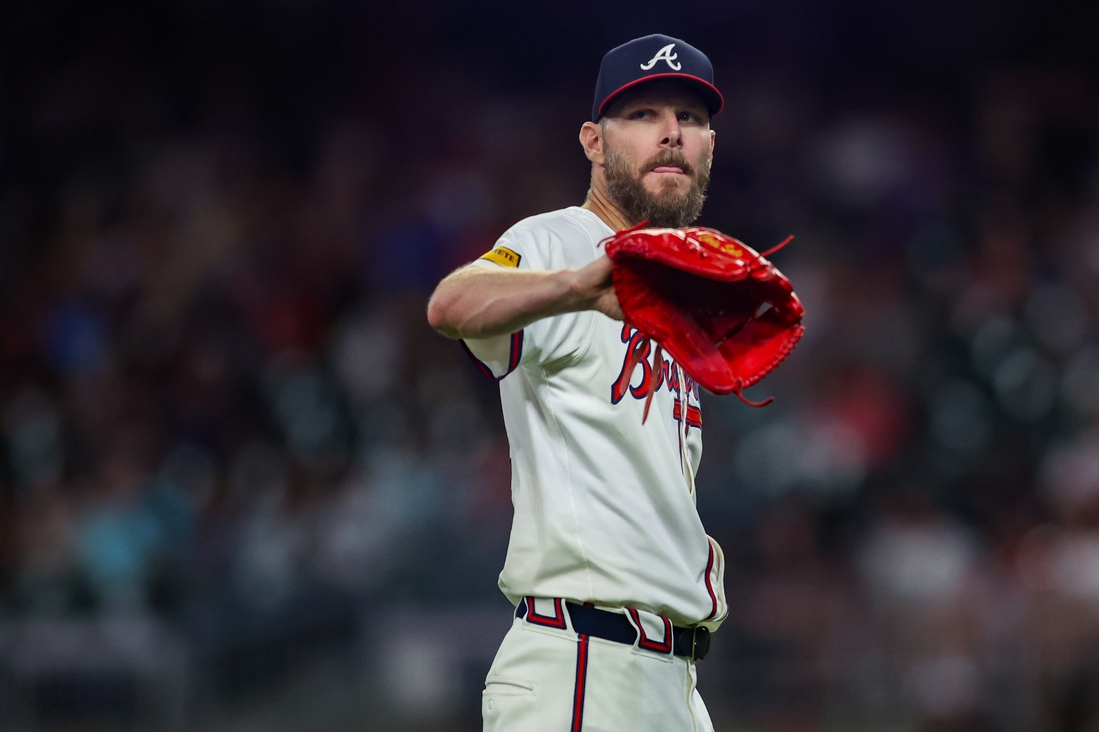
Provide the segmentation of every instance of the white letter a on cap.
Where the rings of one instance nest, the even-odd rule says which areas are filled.
[[[681,64],[675,62],[679,55],[671,52],[675,45],[674,43],[661,48],[653,58],[646,63],[641,64],[640,67],[643,70],[650,70],[655,66],[656,62],[662,60],[666,62],[670,68],[676,71],[681,70]]]

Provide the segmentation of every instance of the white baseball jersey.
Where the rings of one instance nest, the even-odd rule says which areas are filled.
[[[498,584],[513,604],[524,596],[566,598],[608,607],[634,607],[667,617],[679,625],[701,624],[715,630],[727,613],[723,584],[723,557],[719,545],[706,535],[695,506],[693,475],[700,459],[702,422],[697,386],[664,354],[647,423],[641,419],[655,354],[649,348],[631,374],[624,372],[629,353],[646,342],[641,333],[596,311],[586,311],[544,318],[509,336],[466,340],[467,347],[488,374],[499,380],[504,420],[510,444],[514,517],[507,556]],[[578,206],[527,218],[512,227],[476,265],[538,270],[580,269],[602,253],[602,241],[615,233],[595,214]]]

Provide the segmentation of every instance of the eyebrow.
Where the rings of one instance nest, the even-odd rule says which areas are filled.
[[[703,112],[708,114],[708,108],[704,103],[690,102],[683,103],[675,102],[668,102],[638,99],[638,100],[623,102],[623,108],[666,106],[668,106],[693,111]]]

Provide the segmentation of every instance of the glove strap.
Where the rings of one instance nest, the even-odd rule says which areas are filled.
[[[657,341],[651,375],[649,382],[647,395],[644,407],[642,424],[646,422],[653,396],[658,386],[663,371],[662,354],[662,346]]]

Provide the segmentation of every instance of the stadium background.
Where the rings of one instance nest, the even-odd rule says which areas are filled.
[[[711,193],[702,221],[764,249],[793,232],[796,241],[775,258],[807,303],[807,336],[791,359],[751,394],[778,397],[766,410],[704,396],[705,454],[699,480],[699,511],[726,550],[732,611],[703,667],[702,689],[720,730],[1088,730],[1099,724],[1099,25],[1098,10],[1069,2],[874,3],[868,0],[584,3],[173,0],[139,5],[23,3],[0,12],[0,730],[479,730],[479,688],[510,610],[495,586],[510,523],[507,452],[494,386],[424,322],[425,298],[442,274],[481,253],[519,217],[583,200],[589,170],[576,141],[603,51],[634,36],[660,31],[684,38],[710,54],[724,95]]]

